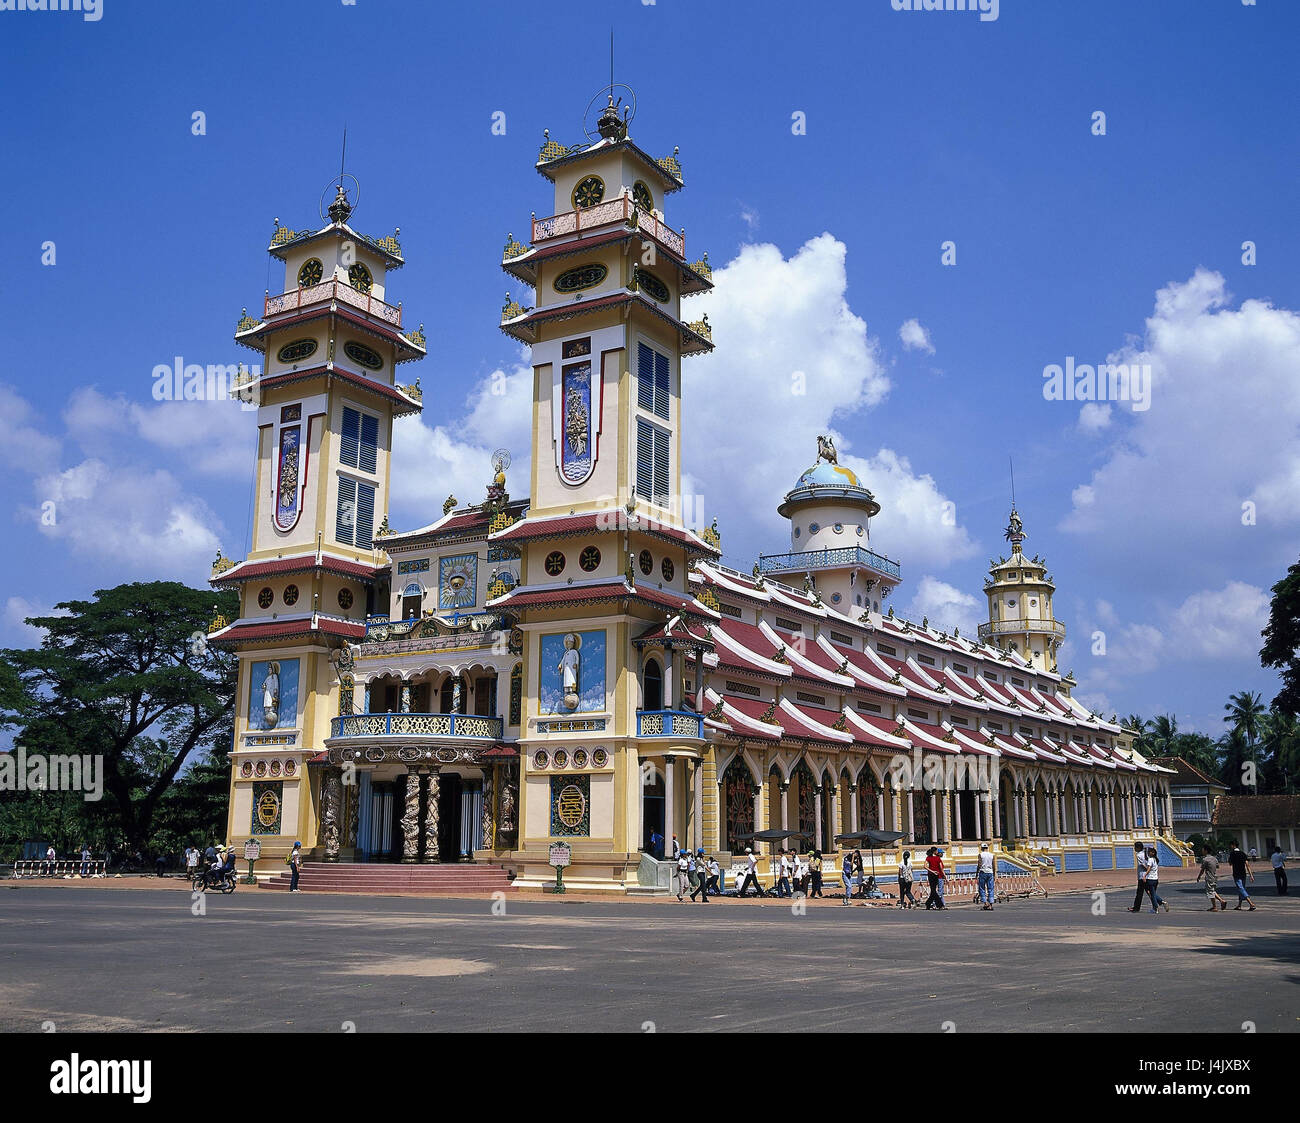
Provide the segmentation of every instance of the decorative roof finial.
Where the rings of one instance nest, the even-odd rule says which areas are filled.
[[[1004,532],[1004,537],[1011,543],[1014,555],[1021,554],[1021,544],[1027,535],[1023,528],[1022,520],[1013,506],[1008,525]]]
[[[819,435],[817,436],[818,448],[818,460],[824,459],[831,464],[838,464],[838,456],[831,435]]]

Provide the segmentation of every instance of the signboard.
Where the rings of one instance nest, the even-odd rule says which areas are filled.
[[[260,859],[260,842],[254,839],[245,841],[243,858],[248,861],[255,861]]]
[[[571,847],[566,843],[561,842],[552,844],[549,849],[549,855],[548,864],[558,869],[569,866],[571,862]]]

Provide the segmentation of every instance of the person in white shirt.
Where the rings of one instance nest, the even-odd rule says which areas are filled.
[[[689,883],[690,869],[690,855],[685,849],[677,851],[677,898],[679,902],[683,901],[683,896]]]
[[[710,857],[707,864],[707,871],[708,877],[706,883],[706,891],[716,895],[721,895],[720,877],[721,873],[719,864],[715,857]]]
[[[752,884],[755,890],[756,895],[760,897],[764,896],[764,892],[756,877],[758,859],[751,848],[746,848],[746,861],[747,867],[744,879],[738,892],[738,897],[743,898],[746,894],[748,887]]]
[[[992,911],[994,906],[994,885],[995,869],[994,856],[985,842],[981,847],[977,862],[977,884],[978,888],[977,899],[982,902],[982,911]]]
[[[1275,845],[1270,857],[1276,884],[1278,895],[1288,895],[1288,880],[1285,865],[1285,857],[1280,847]]]
[[[778,897],[788,897],[792,895],[790,879],[792,868],[791,858],[787,851],[781,850],[779,857],[773,856],[773,873],[776,880],[776,891]]]
[[[1148,847],[1146,853],[1146,875],[1144,884],[1145,890],[1151,900],[1153,913],[1158,913],[1162,906],[1167,914],[1168,910],[1167,903],[1158,895],[1159,872],[1159,865],[1157,852],[1154,847]]]
[[[1133,905],[1126,910],[1135,913],[1140,912],[1145,891],[1146,863],[1146,854],[1145,847],[1141,842],[1137,842],[1134,847],[1135,851],[1134,857],[1137,874],[1137,885]]]

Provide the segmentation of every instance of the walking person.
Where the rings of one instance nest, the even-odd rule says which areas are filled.
[[[708,903],[708,873],[703,849],[699,848],[694,856],[693,860],[695,871],[695,879],[692,883],[693,888],[690,897],[693,902],[697,893],[701,895],[702,903]]]
[[[783,849],[774,853],[771,862],[771,870],[775,884],[775,891],[778,898],[788,897],[792,896],[791,882],[790,880],[793,862],[791,856]]]
[[[995,870],[994,857],[986,842],[981,847],[977,861],[977,899],[982,902],[982,911],[992,911],[994,907],[994,888]]]
[[[192,881],[196,873],[199,859],[199,850],[192,844],[185,849],[186,875],[187,879]]]
[[[942,883],[945,878],[942,861],[937,848],[932,846],[927,851],[926,862],[927,876],[930,892],[925,904],[926,911],[936,908],[941,911],[945,908],[942,895]]]
[[[855,879],[855,885],[858,886],[858,896],[865,896],[865,887],[866,883],[864,866],[860,850],[856,849],[853,852],[853,872]]]
[[[81,860],[80,873],[81,877],[88,877],[90,873],[91,852],[88,846],[83,842],[80,855]]]
[[[853,882],[853,867],[852,854],[845,850],[842,861],[842,875],[844,896],[843,905],[850,905],[850,899]]]
[[[764,897],[764,891],[757,880],[756,873],[758,860],[751,847],[746,849],[746,855],[747,869],[738,893],[738,898],[744,898],[749,886],[753,886],[758,897]]]
[[[1168,904],[1158,895],[1159,873],[1159,864],[1157,852],[1154,847],[1148,847],[1146,851],[1147,863],[1146,867],[1145,890],[1151,901],[1153,914],[1158,913],[1162,906],[1167,914],[1169,913]]]
[[[682,903],[689,882],[691,861],[688,852],[684,850],[677,850],[675,854],[677,862],[677,900]]]
[[[1277,895],[1288,895],[1288,882],[1285,864],[1285,857],[1280,847],[1275,844],[1271,856],[1271,862],[1276,883]]]
[[[914,908],[919,904],[913,895],[912,889],[914,878],[910,851],[904,851],[898,869],[899,895],[899,906],[903,908]]]
[[[1254,881],[1254,876],[1246,856],[1234,841],[1229,857],[1234,881],[1240,899],[1234,911],[1240,910],[1243,904],[1249,905],[1249,911],[1255,911],[1256,907],[1248,894],[1245,885],[1247,879]]]
[[[1203,855],[1197,881],[1204,880],[1206,894],[1211,903],[1208,911],[1226,911],[1226,902],[1217,892],[1217,876],[1220,862],[1207,845],[1203,849]]]
[[[1137,886],[1133,906],[1126,910],[1132,913],[1141,912],[1142,903],[1145,892],[1145,884],[1147,865],[1145,845],[1138,841],[1134,844],[1135,854],[1135,865],[1137,872]]]
[[[48,845],[45,857],[45,871],[46,875],[52,878],[55,874],[57,855],[53,845]]]
[[[722,894],[722,890],[720,884],[720,867],[715,856],[710,856],[707,865],[707,871],[708,875],[706,883],[706,890],[717,896]]]
[[[301,869],[302,860],[301,841],[295,841],[288,859],[291,877],[290,892],[300,892],[299,885],[299,880]]]

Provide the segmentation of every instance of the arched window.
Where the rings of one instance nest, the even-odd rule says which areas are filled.
[[[440,692],[440,713],[465,712],[465,707],[467,700],[467,693],[463,680],[458,676],[449,676],[443,681]],[[461,691],[458,710],[456,706],[455,689],[458,683],[461,685]]]
[[[651,711],[663,709],[663,678],[662,669],[659,662],[656,658],[648,658],[645,663],[643,671],[643,709]]]
[[[402,619],[418,618],[422,615],[423,595],[423,590],[417,582],[411,582],[402,590],[401,609]]]
[[[738,757],[731,762],[724,774],[723,793],[726,819],[725,840],[726,848],[732,852],[743,851],[744,843],[737,839],[737,835],[751,833],[754,829],[754,795],[757,787],[748,768],[742,759]]]

